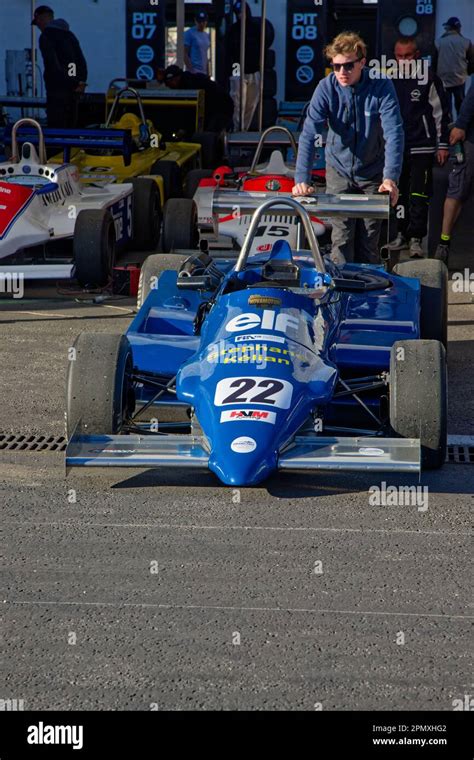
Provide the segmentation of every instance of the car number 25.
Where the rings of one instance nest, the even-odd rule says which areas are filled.
[[[223,406],[233,404],[260,404],[277,408],[286,409],[290,407],[293,389],[290,382],[262,376],[256,377],[227,378],[222,380],[217,384],[214,401],[215,406]]]

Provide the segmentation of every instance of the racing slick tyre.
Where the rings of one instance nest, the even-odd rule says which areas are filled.
[[[183,263],[188,257],[187,255],[171,254],[169,255],[155,254],[146,258],[141,268],[140,273],[137,297],[137,308],[140,309],[152,289],[156,288],[160,274],[165,271],[170,270],[178,271]]]
[[[166,204],[164,209],[162,239],[161,247],[164,252],[168,252],[178,249],[196,249],[199,243],[199,234],[197,222],[197,210],[196,205],[192,199],[170,199]]]
[[[184,191],[185,197],[192,200],[198,188],[200,181],[204,179],[208,179],[212,178],[214,172],[210,169],[191,170],[186,176],[185,181]]]
[[[421,306],[420,323],[421,339],[440,341],[447,350],[448,292],[448,269],[441,261],[430,259],[426,260],[402,262],[394,266],[393,272],[399,276],[416,278],[420,280],[421,288]]]
[[[134,178],[129,181],[133,186],[133,238],[132,245],[135,250],[155,250],[158,245],[161,230],[162,214],[161,202],[159,189],[155,181],[151,179],[143,177],[144,178]]]
[[[395,436],[406,438],[419,438],[421,443],[421,465],[423,469],[436,469],[442,466],[446,458],[447,436],[447,376],[445,350],[441,342],[433,340],[402,340],[394,343],[391,350],[390,363],[390,425]]]
[[[115,248],[116,242],[114,222],[110,211],[106,209],[90,209],[80,211],[77,217],[74,230],[73,245],[73,253],[75,268],[75,276],[81,287],[105,287],[111,278],[115,257]]]
[[[133,413],[135,402],[131,379],[133,367],[132,351],[128,339],[121,335],[82,332],[76,339],[73,345],[75,353],[69,362],[67,377],[67,433],[69,441],[74,431],[89,435],[114,435],[120,432],[124,421]]]
[[[222,159],[223,153],[223,142],[220,134],[213,132],[197,132],[191,137],[191,142],[197,143],[201,145],[201,163],[203,169],[214,169],[218,166]]]
[[[182,175],[180,167],[177,162],[169,160],[157,160],[152,166],[150,170],[150,175],[157,175],[161,176],[163,180],[164,196],[163,202],[166,202],[170,198],[178,198],[182,197],[183,193]]]

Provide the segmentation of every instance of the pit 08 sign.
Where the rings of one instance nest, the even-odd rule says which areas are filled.
[[[286,73],[286,100],[295,101],[306,101],[310,100],[316,85],[324,75],[325,64],[322,51],[325,44],[326,24],[326,8],[328,0],[288,0],[287,11],[287,40]]]
[[[127,22],[126,26],[127,58],[127,78],[150,80],[155,78],[157,68],[164,68],[165,32],[165,0],[127,0]]]

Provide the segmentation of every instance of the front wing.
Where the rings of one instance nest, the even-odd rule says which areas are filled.
[[[420,472],[420,439],[366,437],[339,437],[298,436],[279,454],[278,469],[291,471],[314,470]],[[87,436],[79,434],[71,438],[66,450],[66,467],[94,466],[109,467],[168,467],[207,469],[209,456],[205,437],[193,435],[159,435]]]

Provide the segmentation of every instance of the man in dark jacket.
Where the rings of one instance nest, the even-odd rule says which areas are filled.
[[[379,192],[390,192],[392,206],[396,206],[399,194],[397,185],[401,171],[404,146],[404,133],[398,100],[392,83],[386,78],[372,78],[364,67],[366,60],[366,45],[356,33],[344,32],[337,36],[325,51],[335,71],[319,82],[311,101],[299,143],[293,195],[306,195],[315,192],[310,183],[315,150],[315,142],[327,121],[329,128],[326,145],[326,178],[327,192],[331,194],[352,193],[373,194]],[[332,223],[332,243],[331,258],[338,266],[356,260],[367,263],[379,263],[379,241],[381,224],[378,220],[333,218]]]
[[[400,204],[401,216],[397,211],[398,233],[395,240],[389,244],[389,249],[396,250],[408,247],[410,257],[423,257],[422,240],[427,233],[429,202],[432,192],[432,175],[433,159],[435,155],[439,164],[443,166],[448,157],[449,123],[449,102],[440,78],[429,69],[427,61],[421,61],[415,38],[400,38],[395,44],[395,57],[398,63],[398,74],[393,81],[400,105],[405,134],[405,151],[400,182]]]
[[[172,89],[193,90],[205,90],[205,127],[206,131],[218,132],[231,128],[234,106],[232,100],[224,88],[204,74],[185,72],[179,67],[171,64],[164,72],[163,79],[167,87]]]
[[[54,11],[49,7],[44,5],[37,8],[31,23],[37,26],[41,33],[39,44],[44,64],[44,77],[47,99],[47,119],[48,127],[67,128],[73,128],[77,125],[79,96],[85,89],[87,77],[87,65],[79,43],[75,36],[69,29],[67,22],[62,19],[54,19]]]
[[[454,156],[453,165],[450,172],[447,196],[444,204],[442,230],[441,238],[434,257],[447,264],[450,250],[451,235],[466,200],[474,195],[474,77],[472,77],[470,88],[463,102],[454,126],[450,133],[449,142],[452,147],[457,146],[457,151]]]

